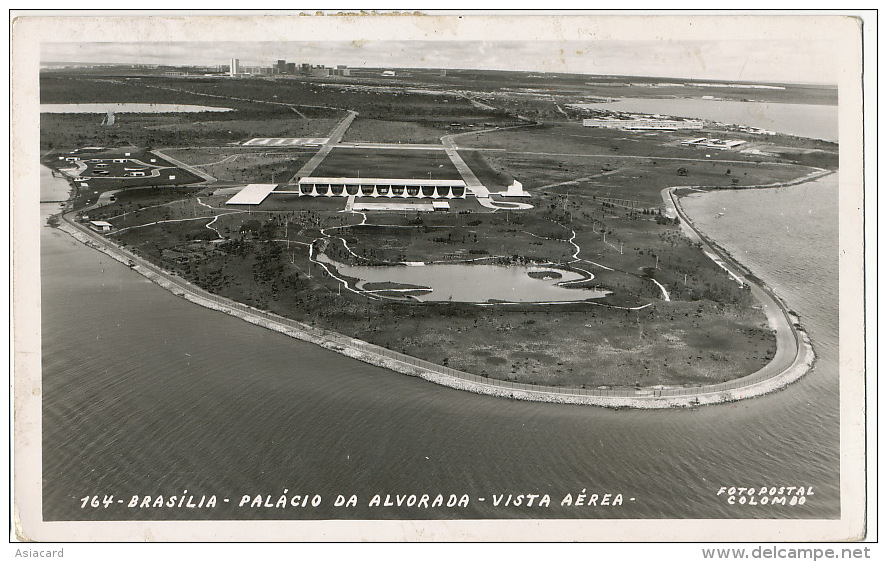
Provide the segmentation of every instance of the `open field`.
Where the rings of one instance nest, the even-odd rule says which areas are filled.
[[[464,161],[483,185],[492,191],[504,190],[511,183],[514,178],[508,174],[492,168],[486,155],[478,151],[467,150],[463,150],[458,153]]]
[[[414,120],[393,120],[396,116],[386,119],[367,119],[362,116],[355,120],[345,136],[345,141],[378,142],[396,142],[418,144],[439,144],[441,136],[465,132],[490,126],[503,127],[513,126],[521,123],[510,116],[489,115],[479,116],[460,116],[438,117],[430,116]]]
[[[290,177],[310,159],[317,149],[264,149],[260,148],[250,149],[235,148],[231,149],[221,148],[217,149],[205,148],[185,148],[183,149],[168,149],[164,151],[172,157],[197,168],[221,181],[251,183],[273,183],[277,181],[284,181]]]
[[[179,113],[153,114],[117,114],[115,125],[110,127],[101,126],[102,116],[93,114],[41,114],[41,148],[46,149],[75,146],[128,144],[142,146],[195,146],[222,145],[244,141],[256,137],[285,136],[325,136],[338,120],[331,119],[301,119],[283,108],[263,109],[259,111],[237,111],[224,114],[183,114]],[[226,115],[221,119],[207,119],[211,116]]]
[[[100,127],[101,116],[84,114],[41,114],[41,149],[71,146],[100,145],[174,146],[216,145],[242,141],[255,137],[304,137],[325,136],[342,116],[341,110],[300,107],[297,111],[269,96],[267,100],[251,101],[239,92],[215,92],[212,84],[203,92],[189,92],[187,83],[151,78],[100,78],[80,76],[68,76],[51,73],[41,76],[41,103],[59,102],[78,103],[113,101],[194,104],[234,108],[235,112],[196,114],[119,114],[113,127]]]
[[[505,171],[522,182],[524,188],[532,193],[583,197],[594,196],[632,200],[643,206],[655,207],[661,203],[660,190],[665,187],[680,185],[736,187],[750,185],[758,185],[791,180],[801,175],[796,167],[764,163],[726,163],[713,160],[691,161],[672,161],[652,159],[622,159],[592,156],[550,156],[537,154],[503,153],[492,152],[483,154],[493,168]],[[805,173],[811,170],[801,169]]]
[[[444,151],[398,150],[377,150],[341,148],[334,148],[311,175],[318,177],[355,177],[380,178],[450,179],[457,180],[462,178]]]
[[[440,137],[451,132],[443,124],[437,123],[380,120],[357,117],[345,135],[344,140],[349,142],[356,141],[381,143],[390,142],[398,142],[416,144],[440,143]]]
[[[278,211],[322,211],[326,212],[337,213],[344,210],[347,199],[343,197],[303,197],[296,195],[269,195],[259,206],[252,206],[255,210],[271,212]],[[285,190],[292,186],[281,185],[278,190]],[[245,211],[247,206],[241,206]]]
[[[635,132],[584,127],[579,123],[554,123],[530,128],[512,129],[482,134],[459,136],[458,146],[506,149],[509,153],[528,152],[541,152],[559,155],[588,155],[622,157],[661,158],[720,160],[738,160],[752,162],[773,162],[796,163],[795,156],[787,153],[780,158],[762,155],[749,155],[737,150],[707,150],[679,145],[681,141],[704,136],[742,140],[758,143],[765,141],[778,145],[804,146],[822,151],[815,165],[828,168],[837,167],[837,145],[823,141],[803,140],[779,135],[763,139],[759,136],[746,133],[726,133],[717,130],[687,131]]]
[[[355,110],[367,118],[389,119],[394,116],[406,120],[427,116],[447,117],[458,116],[485,116],[490,112],[477,108],[465,99],[420,93],[397,93],[344,90],[308,80],[281,77],[272,79],[254,78],[235,80],[224,78],[184,78],[160,76],[124,77],[98,77],[85,74],[73,76],[62,73],[44,73],[41,80],[41,99],[44,103],[100,101],[110,101],[114,97],[128,101],[153,101],[157,103],[193,103],[234,107],[258,101],[279,104],[291,104],[303,112],[312,110],[312,106]]]
[[[433,72],[415,73],[415,69],[399,69],[397,83],[404,86],[448,88],[491,93],[513,92],[572,98],[649,97],[698,97],[704,95],[713,95],[719,98],[738,100],[756,100],[783,103],[798,103],[836,105],[838,100],[838,88],[797,84],[783,84],[784,89],[767,89],[732,87],[737,84],[726,81],[694,80],[666,78],[621,76],[617,77],[592,76],[577,74],[465,69],[450,69],[445,76],[436,76]]]
[[[258,119],[241,118],[237,113],[224,120],[183,120],[186,122],[162,124],[145,128],[152,130],[173,129],[186,136],[204,134],[208,135],[223,133],[234,136],[242,140],[254,138],[285,137],[322,137],[327,135],[340,120],[323,118],[305,119],[297,116],[291,112],[274,111],[264,114],[270,118]]]

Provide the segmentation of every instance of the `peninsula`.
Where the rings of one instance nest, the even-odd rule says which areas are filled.
[[[747,383],[768,391],[800,376],[813,359],[799,322],[760,281],[691,225],[678,203],[684,191],[788,185],[836,171],[838,144],[683,116],[633,115],[586,106],[614,90],[586,76],[469,71],[432,72],[398,69],[392,75],[194,77],[68,69],[41,74],[41,103],[160,104],[222,108],[230,111],[129,113],[119,107],[104,113],[42,113],[43,164],[68,178],[73,189],[62,218],[66,228],[195,302],[254,318],[372,362],[457,387],[518,398],[630,406],[704,403],[742,397]],[[648,83],[624,86],[621,96],[654,98],[663,92]],[[688,100],[711,94],[716,86],[685,83],[679,93]],[[755,99],[786,102],[786,89],[755,90]],[[742,85],[726,84],[718,95],[727,100],[743,95]],[[832,103],[828,90],[799,93]]]

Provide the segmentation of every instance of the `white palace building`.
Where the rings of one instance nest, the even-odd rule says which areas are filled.
[[[281,186],[277,184],[251,184],[246,186],[230,199],[226,204],[245,205],[259,205],[270,195],[296,195],[302,197],[354,197],[433,199],[465,199],[470,191],[464,180],[422,179],[358,178],[342,178],[312,177],[308,176],[300,179],[297,184]],[[288,189],[276,189],[284,186]]]
[[[344,178],[312,177],[302,177],[298,182],[298,191],[289,191],[301,196],[322,197],[346,197],[350,196],[398,198],[464,199],[467,195],[466,182],[461,180],[425,179],[356,178]]]

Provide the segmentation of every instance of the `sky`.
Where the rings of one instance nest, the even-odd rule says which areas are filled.
[[[116,63],[183,65],[227,65],[231,58],[238,58],[243,66],[269,66],[279,59],[300,63],[379,67],[469,68],[477,69],[541,71],[613,75],[657,76],[694,79],[828,84],[838,82],[829,43],[780,38],[765,41],[736,39],[714,40],[480,41],[296,41],[248,42],[216,41],[212,42],[68,43],[42,43],[41,60],[45,62]]]

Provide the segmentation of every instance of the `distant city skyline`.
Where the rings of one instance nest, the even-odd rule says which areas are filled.
[[[649,76],[704,80],[829,84],[836,83],[838,70],[826,44],[781,39],[768,41],[727,40],[723,41],[680,40],[676,41],[637,40],[565,41],[395,41],[387,40],[360,42],[336,41],[217,42],[65,43],[42,43],[41,60],[45,63],[96,64],[137,64],[183,66],[224,66],[236,57],[242,66],[272,66],[279,58],[291,62],[362,67],[430,68],[525,71],[627,76]]]

